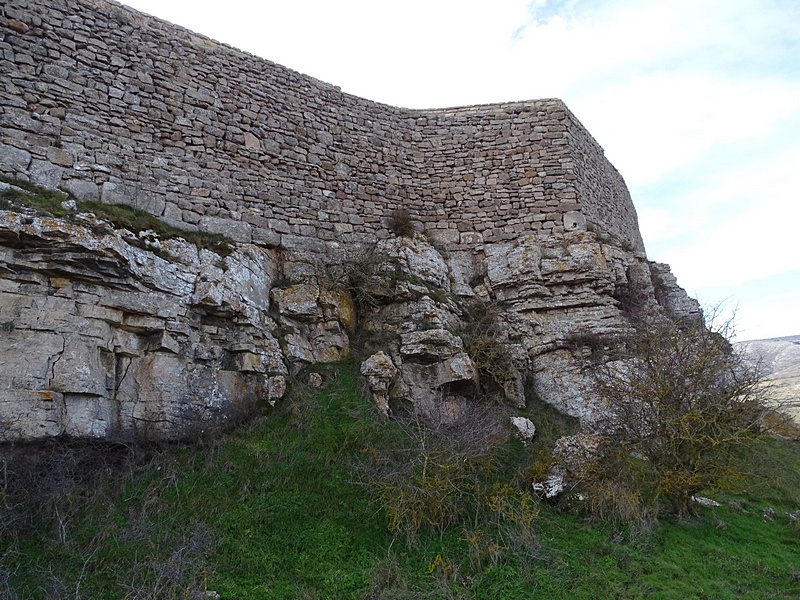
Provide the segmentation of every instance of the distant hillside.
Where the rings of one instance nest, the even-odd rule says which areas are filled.
[[[782,402],[788,402],[792,407],[792,412],[800,419],[800,335],[763,340],[756,340],[736,343],[736,347],[755,360],[760,360],[767,384],[770,385],[770,397]]]
[[[735,345],[748,355],[761,360],[765,375],[772,375],[793,367],[800,365],[800,335],[770,339],[739,342]]]

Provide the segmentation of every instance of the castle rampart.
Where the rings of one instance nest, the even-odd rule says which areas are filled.
[[[605,158],[600,147],[559,99],[437,110],[409,110],[383,105],[342,93],[340,89],[117,4],[101,0],[5,0],[0,17],[0,171],[50,187],[61,187],[79,198],[134,205],[178,226],[225,233],[235,239],[274,247],[323,249],[326,242],[359,242],[385,236],[389,214],[403,207],[426,228],[431,238],[448,247],[473,248],[535,232],[542,236],[560,235],[566,227],[596,226],[643,253],[634,209],[622,178]]]

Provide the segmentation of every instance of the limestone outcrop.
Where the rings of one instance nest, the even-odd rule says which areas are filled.
[[[422,235],[394,237],[378,242],[367,264],[360,264],[361,284],[369,294],[363,300],[362,327],[371,334],[367,342],[390,358],[399,371],[389,391],[390,398],[409,400],[424,413],[455,420],[466,402],[478,396],[495,394],[520,407],[525,405],[525,388],[569,415],[591,422],[598,414],[582,370],[585,357],[614,344],[615,337],[629,329],[629,311],[636,302],[639,309],[661,310],[682,316],[700,315],[699,307],[674,281],[666,266],[648,262],[643,256],[590,232],[575,232],[555,241],[526,237],[514,243],[480,245],[472,252],[452,253],[446,258]]]
[[[247,415],[260,399],[275,400],[283,395],[287,370],[270,315],[270,283],[275,276],[276,258],[267,250],[243,244],[225,258],[181,240],[156,241],[163,257],[141,246],[142,238],[125,231],[114,231],[90,214],[78,215],[72,221],[0,210],[0,354],[3,366],[0,376],[0,434],[4,439],[70,436],[119,439],[128,437],[171,438],[195,435],[207,427]]]
[[[0,375],[0,419],[5,439],[59,436],[181,438],[249,414],[258,404],[277,401],[286,391],[287,377],[314,363],[340,360],[350,352],[350,337],[357,329],[374,355],[361,367],[381,411],[388,416],[391,402],[407,401],[420,413],[455,422],[468,403],[489,394],[524,407],[526,389],[566,413],[591,422],[596,411],[581,372],[582,358],[607,344],[628,327],[626,305],[635,301],[686,315],[699,309],[675,283],[665,266],[648,263],[642,256],[589,232],[568,233],[559,241],[526,236],[513,243],[479,245],[471,252],[442,253],[423,234],[387,237],[359,255],[342,258],[337,277],[324,265],[301,281],[285,281],[278,274],[294,269],[277,250],[242,243],[226,258],[181,239],[160,239],[152,233],[115,229],[89,212],[58,219],[17,208],[0,212],[0,353],[5,367]]]

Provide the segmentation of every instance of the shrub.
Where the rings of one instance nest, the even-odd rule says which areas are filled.
[[[393,425],[399,428],[401,434],[395,447],[375,449],[361,466],[364,483],[377,497],[386,514],[390,531],[400,534],[410,544],[415,543],[421,531],[443,532],[446,528],[459,522],[468,507],[474,506],[479,495],[482,479],[497,468],[497,451],[509,439],[509,431],[487,408],[473,405],[454,423],[426,420],[417,415],[398,415]]]
[[[718,327],[700,320],[678,321],[662,317],[650,317],[638,321],[624,344],[624,360],[593,366],[595,392],[608,411],[608,424],[613,434],[609,436],[584,473],[584,485],[602,517],[610,510],[626,520],[654,513],[660,498],[666,498],[679,516],[693,513],[692,496],[728,477],[738,454],[758,439],[764,406],[758,368],[746,362],[731,346],[732,324],[730,320]]]
[[[413,220],[410,213],[407,209],[401,208],[392,212],[389,225],[392,232],[396,235],[402,237],[413,237],[415,232],[414,227]]]
[[[506,344],[501,341],[501,328],[498,321],[498,306],[494,303],[485,303],[476,300],[469,306],[465,316],[466,326],[461,335],[469,355],[475,364],[482,378],[483,387],[488,383],[502,389],[506,383],[514,378],[516,372],[514,368],[512,355]]]

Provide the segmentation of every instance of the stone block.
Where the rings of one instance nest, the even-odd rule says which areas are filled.
[[[48,161],[57,165],[68,168],[73,167],[74,160],[71,154],[65,150],[51,146],[47,149],[46,156]]]
[[[165,199],[158,195],[131,184],[127,184],[115,182],[105,182],[102,187],[101,196],[101,202],[108,204],[120,204],[129,206],[149,213],[158,216],[163,214],[165,207]]]
[[[34,159],[31,163],[29,172],[31,181],[36,184],[50,189],[57,188],[61,181],[63,174],[62,168],[47,161],[38,160]]]
[[[577,211],[570,211],[564,214],[563,221],[564,230],[568,232],[571,231],[586,231],[587,227],[587,222],[585,216],[581,213]]]
[[[24,150],[11,146],[0,144],[0,168],[9,170],[13,172],[21,172],[26,170],[31,162],[31,154]]]
[[[103,439],[107,436],[111,428],[114,415],[109,399],[101,396],[80,394],[64,394],[63,434],[68,436]]]
[[[268,229],[260,228],[256,227],[251,230],[252,238],[253,243],[265,246],[268,248],[275,248],[280,246],[282,238],[278,232]]]
[[[201,218],[198,223],[199,230],[214,233],[222,234],[237,242],[248,243],[252,242],[252,228],[248,223],[224,218],[206,216]]]
[[[49,390],[25,389],[0,389],[0,421],[11,424],[11,426],[0,429],[0,440],[9,441],[42,439],[55,437],[62,434],[62,423],[63,395]]]
[[[81,179],[68,179],[62,186],[62,188],[79,201],[97,201],[100,197],[100,189],[94,182]]]
[[[460,244],[471,247],[480,246],[483,242],[483,237],[481,233],[473,231],[467,231],[460,234]]]
[[[430,228],[426,230],[425,234],[434,244],[449,245],[454,245],[459,243],[460,239],[460,232],[456,229],[436,229]]]

